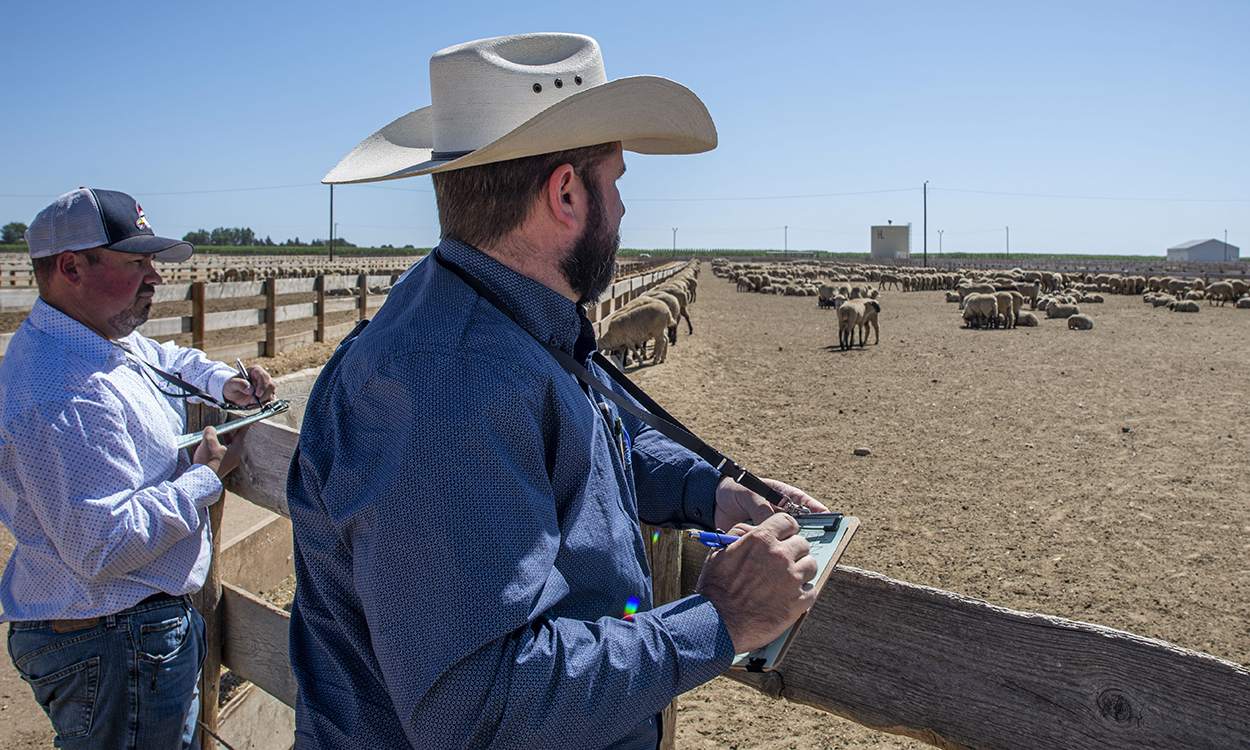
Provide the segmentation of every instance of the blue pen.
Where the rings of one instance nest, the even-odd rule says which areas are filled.
[[[689,530],[689,538],[696,540],[706,546],[719,549],[722,549],[742,538],[737,536],[694,530]]]

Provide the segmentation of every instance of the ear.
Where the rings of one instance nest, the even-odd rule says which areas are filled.
[[[82,283],[80,268],[81,264],[86,263],[85,258],[79,257],[78,253],[70,251],[60,252],[56,259],[56,273],[72,285],[76,286]]]
[[[544,186],[542,206],[546,213],[566,231],[575,233],[579,230],[581,222],[580,214],[585,203],[585,194],[581,179],[575,172],[572,165],[566,163],[554,169]]]

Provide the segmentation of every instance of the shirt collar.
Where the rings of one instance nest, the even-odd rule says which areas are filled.
[[[67,315],[38,297],[27,319],[33,327],[57,341],[69,352],[78,356],[94,365],[103,366],[125,358],[125,352],[111,341],[107,340],[80,322]],[[135,335],[131,333],[124,341]]]
[[[594,350],[594,330],[580,305],[536,281],[517,273],[479,250],[463,242],[444,238],[437,247],[443,257],[474,276],[500,297],[522,328],[537,339],[563,350],[584,361]]]

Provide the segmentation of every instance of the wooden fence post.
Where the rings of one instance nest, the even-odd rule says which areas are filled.
[[[325,293],[325,274],[318,274],[314,283],[314,289],[316,293],[315,313],[316,321],[316,326],[314,336],[315,342],[324,342],[326,338]]]
[[[222,635],[221,630],[221,581],[218,560],[221,547],[220,531],[225,502],[224,491],[219,500],[208,507],[212,550],[212,556],[204,587],[192,597],[192,602],[205,621],[206,652],[199,685],[200,701],[200,721],[214,733],[218,732],[218,696],[220,685]],[[200,431],[206,426],[220,424],[222,415],[219,410],[209,405],[187,403],[187,432]],[[217,742],[205,731],[200,728],[202,750],[214,750]]]
[[[653,527],[643,524],[643,530],[645,546],[652,572],[653,602],[656,606],[674,601],[681,597],[681,531],[676,529]],[[661,717],[662,739],[658,750],[676,750],[675,738],[678,703],[675,697],[663,711]]]
[[[361,273],[358,277],[359,311],[359,319],[362,320],[368,317],[368,299],[369,291],[367,285],[367,273]]]
[[[191,284],[191,290],[192,313],[191,317],[192,339],[192,347],[203,351],[205,347],[205,282],[198,281]]]
[[[265,348],[265,356],[274,358],[277,354],[276,315],[276,292],[277,278],[269,278],[264,280],[264,293],[266,302],[265,329],[266,333]]]

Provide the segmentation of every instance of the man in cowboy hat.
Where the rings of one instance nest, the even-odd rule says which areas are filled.
[[[608,81],[595,40],[571,34],[532,34],[475,41],[441,51],[431,60],[432,105],[400,118],[360,143],[324,180],[335,184],[433,174],[443,238],[435,253],[409,270],[372,322],[349,335],[324,369],[311,394],[288,484],[298,582],[291,627],[291,658],[298,682],[297,748],[437,747],[654,748],[658,739],[656,715],[671,699],[727,670],[734,654],[768,644],[810,607],[816,565],[793,520],[574,377],[561,361],[577,362],[618,395],[626,392],[592,361],[595,334],[582,309],[610,284],[623,207],[615,182],[625,170],[622,152],[693,153],[715,148],[716,132],[703,103],[681,84],[648,75]],[[709,558],[697,595],[653,608],[640,521],[728,529],[744,538]],[[824,506],[786,484],[770,484],[817,511]]]
[[[217,438],[214,428],[205,428],[202,442],[189,452],[175,443],[186,427],[185,398],[224,400],[242,407],[273,395],[273,381],[263,369],[253,365],[246,379],[230,366],[208,360],[201,351],[151,341],[135,330],[148,319],[156,286],[163,282],[152,261],[183,262],[193,254],[189,242],[157,236],[135,198],[118,191],[81,188],[64,194],[38,214],[25,234],[40,295],[13,338],[0,365],[0,519],[12,532],[16,545],[0,583],[0,622],[9,622],[8,651],[53,724],[57,747],[94,748],[136,747],[197,748],[198,678],[205,651],[203,620],[186,598],[204,584],[211,555],[208,507],[222,496],[221,479],[238,463],[243,441]],[[161,378],[160,373],[179,372],[185,389]]]

